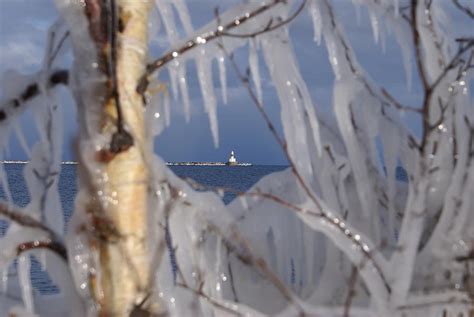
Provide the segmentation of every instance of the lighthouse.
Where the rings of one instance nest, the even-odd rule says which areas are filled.
[[[225,164],[230,166],[234,165],[238,165],[238,163],[235,156],[234,151],[231,151],[231,153],[227,163]]]

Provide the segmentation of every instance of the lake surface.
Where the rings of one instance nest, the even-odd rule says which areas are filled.
[[[246,191],[265,175],[285,169],[287,166],[254,165],[252,166],[168,166],[177,176],[184,178],[190,178],[206,187],[218,187],[229,188],[235,191]],[[76,175],[76,165],[69,164],[67,165],[62,165],[59,182],[59,192],[64,213],[65,221],[67,222],[73,210],[74,199],[77,192]],[[23,169],[26,164],[16,163],[9,163],[4,165],[7,175],[9,185],[14,203],[21,207],[26,206],[30,200],[25,181],[23,177]],[[33,257],[33,261],[31,271],[33,286],[43,294],[53,293],[57,293],[58,289],[52,284],[47,273],[41,270],[41,266]],[[223,201],[227,204],[235,198],[235,194],[231,192],[224,192]],[[3,235],[7,227],[5,221],[0,220],[0,235]],[[16,273],[15,263],[10,270],[9,275],[15,275]],[[0,199],[5,199],[5,194],[0,185]]]

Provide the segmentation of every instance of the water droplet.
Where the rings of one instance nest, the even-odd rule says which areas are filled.
[[[196,39],[196,42],[199,44],[204,44],[206,43],[206,39],[200,36],[199,35]]]

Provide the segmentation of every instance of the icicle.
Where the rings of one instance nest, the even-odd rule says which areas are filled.
[[[31,264],[30,259],[28,255],[23,255],[19,257],[18,266],[18,275],[20,283],[22,295],[23,302],[27,311],[30,313],[34,313],[34,303],[33,298],[31,281],[30,274],[30,270]]]
[[[374,200],[373,191],[371,187],[372,182],[369,178],[366,162],[369,153],[363,153],[363,151],[358,143],[351,119],[351,113],[350,106],[352,102],[357,96],[361,94],[359,85],[355,85],[347,80],[343,82],[336,82],[334,88],[334,109],[339,128],[343,136],[347,149],[357,185],[357,191],[359,195],[364,215],[368,217],[374,205]]]
[[[184,107],[184,113],[186,122],[189,122],[191,113],[190,108],[190,101],[189,97],[187,81],[186,76],[186,67],[184,63],[185,62],[181,62],[179,68],[178,66],[178,70],[179,84],[181,97]]]
[[[239,200],[243,209],[243,210],[247,210],[249,209],[246,197],[244,196],[246,195],[239,195]]]
[[[1,286],[2,294],[6,294],[7,293],[8,285],[8,278],[9,270],[8,266],[6,267],[5,267],[0,271],[2,271],[1,280]]]
[[[360,25],[361,23],[361,12],[360,5],[356,4],[353,6],[355,6],[356,16],[357,25]]]
[[[215,287],[215,291],[213,291],[217,296],[218,299],[222,299],[223,295],[223,289],[222,291],[223,286],[221,281],[220,270],[221,272],[222,255],[223,253],[221,249],[222,249],[222,240],[221,238],[217,238],[216,248],[215,253],[216,261],[214,269]]]
[[[210,122],[210,126],[212,134],[215,148],[219,145],[218,127],[216,101],[212,78],[212,70],[210,61],[206,54],[206,50],[202,48],[199,55],[196,60],[197,66],[198,77],[200,85],[202,95],[204,102],[204,106],[205,110],[208,114]]]
[[[217,56],[218,61],[219,75],[223,101],[224,104],[227,104],[227,87],[226,74],[226,70],[224,54],[222,52]]]
[[[262,92],[260,76],[259,67],[258,56],[256,48],[256,40],[257,39],[253,38],[249,40],[249,64],[253,82],[255,86],[258,100],[261,105],[263,100],[262,96]]]
[[[372,28],[373,32],[374,39],[375,43],[378,43],[379,37],[379,31],[380,33],[379,26],[380,28],[378,18],[375,13],[372,9],[369,9],[369,15]]]
[[[170,124],[170,102],[169,93],[164,93],[163,96],[163,110],[165,118],[165,125],[168,127]]]
[[[31,151],[20,127],[18,123],[16,121],[13,125],[15,130],[16,136],[19,141],[21,146],[23,150],[29,159],[31,156]]]
[[[319,9],[316,5],[316,1],[311,1],[309,7],[309,11],[312,19],[313,25],[314,36],[314,40],[319,46],[321,43],[322,27],[322,22],[321,13]]]
[[[170,81],[171,90],[173,95],[173,99],[176,100],[178,99],[178,72],[178,68],[180,67],[180,63],[178,60],[174,60],[167,68],[168,70]]]
[[[189,11],[186,4],[183,0],[173,0],[172,2],[175,7],[178,14],[185,30],[188,36],[189,35],[193,32],[193,30],[191,19],[189,13]]]
[[[0,185],[6,197],[6,200],[10,202],[13,202],[11,191],[8,181],[7,175],[5,169],[5,164],[3,163],[1,164],[0,165]],[[4,160],[3,159],[1,152],[0,153],[0,161]]]
[[[341,67],[339,63],[339,57],[337,53],[336,45],[335,40],[333,37],[325,36],[326,42],[326,47],[328,52],[329,58],[329,60],[332,66],[334,74],[335,74],[336,80],[340,80],[341,78]]]
[[[162,21],[164,25],[171,47],[175,46],[179,38],[177,29],[172,8],[170,4],[166,1],[159,0],[155,0],[155,3],[162,17]]]
[[[398,20],[398,23],[394,23],[393,29],[395,37],[401,50],[403,61],[403,65],[405,72],[407,84],[407,89],[411,91],[412,81],[412,69],[411,65],[412,53],[412,48],[410,44],[411,38],[411,34],[409,29],[407,25],[400,23],[403,21]]]

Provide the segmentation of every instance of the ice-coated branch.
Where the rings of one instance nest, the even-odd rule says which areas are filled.
[[[53,230],[41,222],[30,216],[14,208],[3,202],[0,202],[0,218],[4,218],[19,225],[20,226],[39,230],[45,233],[50,239],[41,239],[29,242],[23,242],[17,246],[17,256],[26,251],[41,248],[46,248],[58,254],[63,259],[67,262],[67,256],[66,249],[64,245]]]
[[[228,32],[238,28],[247,22],[254,19],[281,4],[287,4],[287,0],[274,0],[262,5],[251,11],[245,13],[232,19],[231,22],[223,21],[214,29],[200,34],[193,39],[186,40],[183,45],[173,49],[166,53],[161,57],[147,65],[146,73],[142,77],[137,88],[137,92],[140,94],[144,94],[148,85],[148,77],[154,72],[174,59],[188,52],[197,46],[208,43],[224,36],[237,37],[251,37],[271,31],[288,23],[301,13],[307,0],[304,0],[302,4],[295,13],[287,20],[278,22],[277,24],[273,25],[269,22],[263,30],[258,30],[254,32],[240,36]],[[217,21],[221,21],[220,17]]]
[[[17,256],[21,256],[20,255],[25,252],[30,251],[37,249],[46,249],[56,254],[62,259],[66,262],[68,262],[67,252],[65,246],[61,243],[57,241],[49,240],[37,240],[28,242],[23,242],[17,246]]]
[[[468,67],[472,67],[472,57],[474,53],[474,38],[467,38],[462,40],[462,45],[460,46],[458,51],[448,64],[445,67],[441,74],[436,78],[430,86],[428,91],[430,93],[436,89],[440,83],[446,76],[448,72],[459,66],[461,68],[459,73],[461,73],[467,69]],[[469,58],[466,61],[461,58],[466,52],[470,52]]]
[[[20,108],[29,101],[41,94],[38,82],[34,81],[29,84],[22,90],[20,94],[1,104],[0,109],[0,122],[8,119],[9,113]],[[68,70],[63,69],[59,69],[51,72],[48,82],[48,87],[49,89],[53,88],[58,85],[68,85],[69,81],[69,74]],[[35,76],[36,78],[39,74]]]
[[[359,261],[367,258],[375,270],[377,277],[374,276],[366,270],[361,273],[376,302],[379,309],[384,312],[387,298],[390,291],[390,287],[385,276],[385,267],[383,257],[379,254],[372,255],[373,249],[368,245],[374,245],[367,238],[363,238],[345,223],[339,217],[335,216],[323,206],[308,185],[296,166],[288,152],[286,143],[278,134],[265,110],[252,89],[247,78],[242,73],[233,56],[226,52],[225,47],[221,45],[219,47],[225,52],[229,59],[235,72],[264,119],[269,129],[280,146],[289,163],[292,174],[296,177],[298,183],[301,187],[316,209],[316,211],[311,211],[311,208],[297,206],[285,201],[284,199],[263,193],[257,193],[257,195],[270,199],[278,203],[288,207],[297,212],[298,217],[312,228],[325,234],[345,253],[354,264],[359,265]],[[355,255],[351,245],[357,245],[357,251],[355,253],[361,253],[361,258]]]
[[[55,237],[55,232],[41,222],[30,216],[21,212],[21,211],[17,210],[10,206],[6,203],[0,201],[0,216],[5,218],[16,223],[21,226],[32,228],[39,229],[43,231],[52,237]]]

